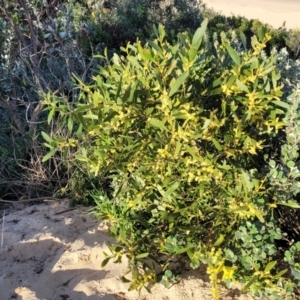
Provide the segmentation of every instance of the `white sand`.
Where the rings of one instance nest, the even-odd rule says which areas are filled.
[[[192,299],[201,300],[212,300],[205,272],[197,270],[182,274],[182,281],[168,289],[159,284],[154,285],[151,295],[144,291],[139,296],[138,292],[128,292],[129,285],[122,282],[120,278],[127,268],[126,260],[121,264],[109,263],[104,269],[100,266],[103,259],[103,250],[108,251],[106,242],[113,240],[107,235],[105,226],[82,210],[78,209],[60,214],[55,214],[68,209],[68,201],[51,203],[31,206],[8,212],[4,220],[3,248],[0,254],[0,300],[14,299],[33,300],[117,300],[188,300]],[[240,294],[238,289],[224,290],[222,300],[237,299],[244,300],[253,298],[249,296]],[[2,232],[2,220],[0,217],[0,227]]]
[[[203,3],[221,13],[228,16],[233,15],[238,15],[253,19],[258,19],[265,23],[267,23],[271,25],[275,28],[281,27],[285,21],[286,29],[292,29],[296,28],[300,29],[300,0],[203,0]]]

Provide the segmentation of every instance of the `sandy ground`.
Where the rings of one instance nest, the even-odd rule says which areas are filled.
[[[267,23],[271,25],[275,28],[281,27],[285,21],[286,29],[291,29],[296,28],[300,29],[300,0],[202,0],[207,6],[215,9],[216,11],[221,12],[225,15],[229,16],[232,15],[238,15],[248,17],[246,18],[258,19],[265,23]]]
[[[33,300],[79,300],[83,299],[94,300],[98,299],[111,300],[115,299],[124,300],[187,300],[191,299],[206,300],[212,300],[206,274],[198,270],[182,274],[182,279],[179,283],[168,289],[159,284],[154,285],[151,295],[144,291],[139,295],[136,291],[128,292],[129,285],[122,282],[120,278],[127,269],[126,260],[121,264],[110,263],[103,268],[100,266],[103,259],[103,250],[108,251],[106,243],[113,240],[107,235],[107,230],[103,224],[87,213],[81,208],[65,212],[69,207],[67,201],[61,201],[29,206],[22,206],[7,210],[5,217],[0,219],[1,236],[0,271],[0,300],[14,299]],[[238,289],[223,290],[222,300],[237,299],[244,300],[253,299],[247,295],[242,295]]]

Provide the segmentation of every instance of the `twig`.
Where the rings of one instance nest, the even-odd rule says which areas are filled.
[[[67,199],[63,199],[51,197],[40,197],[38,198],[33,198],[17,200],[13,201],[14,200],[8,200],[0,199],[0,202],[11,203],[30,202],[37,201],[46,201],[44,202],[51,201],[60,201],[65,200]]]
[[[66,212],[72,211],[77,209],[80,207],[76,207],[74,208],[70,208],[56,213],[53,215],[58,215],[62,214]]]
[[[1,248],[0,252],[2,253],[3,247],[3,241],[4,231],[5,217],[5,211],[4,209],[3,216],[2,230],[1,241]]]

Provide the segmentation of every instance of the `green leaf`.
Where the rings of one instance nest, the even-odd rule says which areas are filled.
[[[276,204],[281,205],[293,208],[300,208],[300,205],[295,201],[289,201],[286,203],[280,202],[282,203],[278,203]]]
[[[179,142],[176,143],[175,153],[174,151],[174,156],[177,157],[177,154],[178,156],[180,149],[181,151],[182,146],[183,145]]]
[[[49,125],[50,123],[53,118],[55,111],[55,107],[51,109],[48,115],[47,121]]]
[[[185,71],[187,72],[182,73],[177,79],[173,85],[172,83],[171,89],[169,93],[169,97],[173,96],[176,93],[183,83],[185,81],[189,75],[189,71]]]
[[[140,43],[138,43],[138,51],[141,56],[144,60],[152,60],[153,58],[151,54],[151,51],[146,49],[143,49]]]
[[[191,264],[190,264],[192,269],[195,269],[199,267],[200,263],[199,259],[195,256],[195,252],[190,249],[188,249],[187,252],[187,254],[191,262]]]
[[[120,58],[118,54],[114,53],[112,59],[112,61],[115,65],[120,66]]]
[[[85,156],[80,154],[76,154],[78,155],[75,155],[76,160],[78,160],[84,162],[88,162],[88,158]]]
[[[193,37],[192,42],[192,46],[197,50],[198,50],[201,44],[203,36],[204,36],[207,27],[208,21],[207,17],[202,23],[200,28],[197,29]]]
[[[46,162],[48,160],[56,153],[56,149],[55,149],[53,150],[52,150],[49,152],[43,157],[42,162]]]
[[[52,144],[54,140],[46,133],[43,131],[41,133],[43,137],[48,143]]]
[[[299,280],[300,278],[300,272],[297,270],[292,266],[290,267],[291,269],[292,275],[297,279]]]
[[[247,93],[251,93],[250,92],[247,86],[243,84],[240,80],[236,79],[236,83],[239,88],[243,91]]]
[[[190,118],[190,114],[189,114],[186,112],[177,111],[174,111],[173,110],[172,115],[175,119],[179,119],[186,120]]]
[[[162,51],[160,47],[154,42],[150,40],[147,40],[147,43],[158,52],[161,52]]]
[[[246,292],[251,286],[251,285],[257,281],[259,277],[259,275],[254,275],[256,276],[252,277],[252,279],[243,287],[242,292]]]
[[[159,34],[157,29],[154,23],[153,25],[153,30],[157,38],[159,37]]]
[[[276,105],[286,109],[288,110],[290,109],[290,105],[288,103],[281,101],[280,101],[275,100],[271,102]]]
[[[135,98],[136,90],[137,86],[137,82],[134,82],[134,83],[130,85],[130,91],[129,96],[126,100],[127,102],[132,103],[132,102]]]
[[[83,136],[82,135],[82,130],[83,126],[82,123],[80,123],[76,132],[76,136],[79,137]]]
[[[162,185],[161,187],[158,183],[157,186],[156,185],[158,192],[159,190],[159,192],[164,198],[165,192],[162,187]]]
[[[83,115],[83,118],[89,119],[98,120],[98,116],[90,112],[87,114]]]
[[[132,65],[139,69],[142,69],[142,67],[139,63],[136,58],[132,56],[128,56],[127,59]]]
[[[68,126],[67,124],[69,132],[72,132],[74,123],[73,124],[73,120],[72,116],[69,116],[68,121]]]
[[[43,143],[43,145],[50,149],[53,149],[53,145],[51,145],[47,143]]]
[[[76,113],[88,111],[89,109],[93,107],[93,104],[86,104],[88,105],[84,104],[78,104],[78,105],[75,111]]]
[[[241,206],[237,208],[232,210],[234,213],[244,212],[248,212],[249,211],[248,207],[243,205],[244,206]]]
[[[273,70],[271,76],[272,74],[272,81],[273,87],[274,89],[277,85],[277,80],[281,77],[277,75],[275,70]]]
[[[281,275],[283,275],[289,270],[287,269],[281,271],[275,275],[274,274],[274,278],[279,278],[283,276]]]
[[[188,53],[189,57],[189,61],[193,61],[195,58],[198,52],[197,49],[193,48],[190,48]]]
[[[227,165],[225,161],[223,161],[223,165],[219,165],[217,166],[221,169],[227,170],[231,170],[232,167],[229,165]]]
[[[220,143],[214,138],[213,137],[212,141],[214,145],[217,149],[217,150],[221,151],[223,149]]]
[[[165,192],[164,197],[166,197],[166,198],[170,196],[180,185],[180,183],[178,182],[176,182]]]
[[[136,256],[137,259],[145,258],[149,256],[149,253],[143,253]]]
[[[229,44],[225,43],[225,46],[228,52],[232,59],[235,63],[235,64],[240,65],[240,58],[238,54]]]
[[[217,89],[212,89],[214,90],[210,91],[208,95],[211,96],[218,95],[222,93],[223,92],[222,88],[215,88]]]
[[[259,28],[257,32],[258,37],[260,42],[262,42],[265,36],[266,32],[266,28],[263,26]]]
[[[267,266],[265,268],[264,272],[268,272],[272,269],[274,268],[277,263],[277,261],[273,261],[269,262]]]
[[[245,34],[241,31],[240,32],[240,38],[242,42],[243,46],[246,51],[247,48],[247,43]]]
[[[213,245],[215,247],[221,244],[224,240],[224,235],[221,234],[217,240]]]
[[[161,39],[162,40],[163,40],[165,36],[165,32],[164,27],[162,24],[159,24],[158,27],[159,36]]]
[[[147,116],[152,115],[150,114],[154,111],[154,107],[150,107],[146,109],[146,114]]]
[[[92,96],[93,104],[96,108],[99,104],[101,97],[100,93],[99,91],[95,91]]]
[[[120,95],[122,84],[123,78],[121,75],[120,77],[118,85],[118,88],[116,94],[116,99],[118,99]]]
[[[255,216],[256,216],[262,224],[263,222],[264,224],[265,220],[262,214],[258,209],[254,209]]]
[[[101,267],[105,267],[111,258],[112,257],[107,257],[102,261],[101,266]]]
[[[262,73],[264,75],[265,75],[271,72],[275,69],[276,66],[274,65],[272,65],[270,66],[265,69],[264,70]]]
[[[128,283],[132,281],[128,280],[125,276],[122,276],[121,278],[124,283]]]
[[[275,168],[276,166],[276,162],[274,160],[270,160],[269,162],[269,166],[272,168]]]
[[[149,124],[153,127],[166,130],[167,129],[162,121],[158,120],[159,119],[152,118],[151,120],[150,118]]]
[[[201,129],[204,130],[205,129],[210,125],[211,121],[210,119],[206,119],[206,122],[205,120],[204,124]]]
[[[168,77],[172,72],[173,71],[177,64],[177,59],[172,59],[171,63],[168,69],[165,74],[166,77]]]
[[[228,80],[226,84],[229,89],[236,80],[236,76],[231,76]]]
[[[219,78],[214,80],[212,84],[212,88],[219,87],[222,83],[223,81],[221,77],[219,77]]]
[[[124,102],[128,102],[131,103],[134,97],[136,91],[137,83],[135,82],[131,84],[130,84],[126,90],[122,98],[123,103]]]
[[[247,64],[251,64],[250,68],[251,70],[255,70],[259,68],[259,62],[257,57],[256,56],[251,58],[250,58],[247,63]]]
[[[253,35],[255,36],[252,36],[251,41],[251,45],[253,49],[255,49],[257,42],[258,44],[257,36]]]

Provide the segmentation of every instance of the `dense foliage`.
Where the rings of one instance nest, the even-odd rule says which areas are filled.
[[[145,0],[141,1],[100,1],[58,0],[50,1],[20,0],[15,3],[1,0],[0,5],[0,70],[1,74],[0,89],[0,106],[1,120],[5,119],[5,126],[0,133],[6,142],[8,148],[16,150],[7,155],[4,148],[0,160],[1,164],[8,160],[13,168],[6,168],[5,172],[0,174],[0,186],[1,196],[7,199],[24,197],[24,193],[31,197],[37,196],[50,188],[55,190],[54,194],[62,194],[65,190],[59,183],[63,184],[73,196],[79,194],[71,188],[77,186],[81,192],[81,186],[90,186],[89,189],[98,188],[99,183],[91,184],[84,174],[77,170],[62,167],[60,157],[56,157],[46,166],[41,164],[41,158],[44,153],[37,132],[43,128],[47,131],[60,131],[59,125],[50,127],[46,125],[42,101],[48,92],[65,97],[66,101],[76,101],[79,92],[74,85],[73,73],[84,82],[89,83],[93,72],[100,60],[93,58],[93,53],[102,53],[105,47],[108,47],[110,56],[128,41],[133,41],[138,37],[143,40],[149,37],[151,25],[159,21],[164,22],[176,31],[186,25],[195,29],[203,18],[196,0],[182,1]],[[87,196],[79,197],[82,201],[89,197],[87,192]],[[19,169],[17,173],[10,170]],[[22,149],[21,153],[17,149]]]
[[[116,238],[116,245],[110,245],[111,253],[107,253],[102,265],[113,259],[117,262],[127,255],[132,273],[131,288],[147,287],[151,281],[159,281],[168,286],[179,279],[181,270],[206,265],[212,285],[213,297],[219,299],[220,280],[229,285],[239,282],[258,299],[295,299],[300,278],[299,195],[299,117],[300,90],[299,77],[299,30],[275,29],[258,21],[235,16],[229,17],[222,16],[209,9],[199,1],[133,0],[113,0],[107,1],[57,0],[49,1],[19,0],[13,4],[0,0],[0,122],[0,198],[6,199],[61,195],[69,195],[73,202],[96,205],[95,215],[110,222],[110,234]]]
[[[177,266],[196,268],[205,263],[212,283],[212,293],[215,299],[219,299],[219,275],[229,286],[236,281],[245,283],[245,291],[249,289],[256,295],[272,295],[281,299],[291,293],[290,284],[282,275],[287,271],[275,268],[278,258],[275,240],[280,240],[282,235],[275,210],[278,206],[299,207],[296,201],[291,201],[290,195],[298,193],[297,184],[292,183],[292,190],[286,189],[279,197],[278,179],[291,180],[298,176],[292,156],[288,160],[282,150],[281,166],[287,170],[285,176],[275,174],[276,164],[273,158],[279,159],[277,151],[268,148],[274,143],[274,139],[285,126],[284,117],[291,107],[280,99],[282,93],[274,54],[266,56],[263,49],[270,38],[261,28],[251,42],[252,50],[247,50],[245,36],[240,37],[245,46],[243,53],[236,52],[224,37],[219,45],[209,52],[210,43],[204,41],[207,19],[191,38],[187,33],[179,33],[177,43],[171,44],[165,39],[166,33],[162,25],[153,28],[157,39],[149,40],[144,46],[139,42],[122,47],[123,55],[114,54],[111,62],[105,54],[106,63],[93,78],[94,82],[89,86],[79,81],[81,91],[78,103],[71,106],[55,97],[48,97],[49,122],[55,113],[59,114],[61,123],[66,125],[72,137],[67,140],[51,137],[44,132],[44,136],[51,151],[44,157],[45,161],[58,151],[73,148],[70,159],[90,176],[109,179],[111,183],[110,190],[99,190],[94,192],[93,197],[97,204],[96,214],[102,219],[108,219],[110,223],[110,232],[119,242],[111,247],[112,254],[103,261],[105,265],[112,257],[118,262],[124,254],[128,257],[133,277],[130,288],[135,289],[145,286],[150,282],[162,278],[164,282],[176,277]]]

